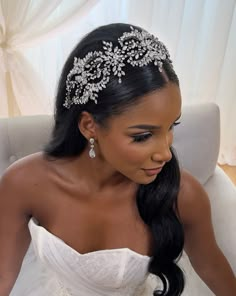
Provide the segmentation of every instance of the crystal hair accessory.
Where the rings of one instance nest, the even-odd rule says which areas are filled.
[[[139,31],[130,26],[131,31],[123,33],[123,34],[118,40],[119,46],[114,46],[112,42],[103,41],[103,51],[96,51],[90,52],[83,58],[74,57],[73,67],[67,76],[66,85],[66,98],[63,106],[69,109],[74,104],[86,104],[88,100],[92,100],[97,103],[98,92],[105,88],[110,79],[111,74],[117,77],[120,84],[122,81],[122,76],[125,76],[124,66],[125,67],[127,63],[134,67],[142,67],[153,62],[155,66],[158,66],[160,73],[162,70],[163,61],[167,60],[171,65],[170,55],[165,45],[154,36],[146,31]]]

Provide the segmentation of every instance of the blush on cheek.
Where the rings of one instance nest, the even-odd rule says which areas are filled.
[[[148,157],[148,152],[140,147],[133,147],[128,149],[123,147],[119,147],[117,150],[118,152],[119,158],[127,163],[127,164],[132,165],[132,164],[135,165],[139,166],[143,164]]]

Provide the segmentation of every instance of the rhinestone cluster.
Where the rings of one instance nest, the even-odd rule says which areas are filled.
[[[112,42],[103,41],[103,51],[97,51],[89,52],[83,59],[74,57],[73,67],[67,76],[66,85],[66,97],[63,106],[69,109],[74,104],[86,104],[89,99],[97,103],[98,92],[105,88],[110,79],[111,73],[118,78],[118,82],[122,83],[122,78],[125,74],[124,67],[128,64],[134,67],[142,67],[152,62],[158,67],[160,72],[162,71],[162,65],[164,60],[168,60],[169,63],[171,63],[169,52],[163,43],[154,36],[146,31],[139,31],[131,26],[131,32],[125,32],[118,40],[119,46],[114,46]]]

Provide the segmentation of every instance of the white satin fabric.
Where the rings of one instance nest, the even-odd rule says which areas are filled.
[[[84,254],[79,253],[69,246],[63,241],[38,224],[33,217],[29,222],[29,228],[32,238],[32,242],[26,255],[20,273],[10,296],[92,296],[106,296],[110,295],[121,296],[148,296],[153,295],[153,291],[157,284],[156,280],[148,274],[148,266],[150,257],[139,254],[127,248],[96,251]]]

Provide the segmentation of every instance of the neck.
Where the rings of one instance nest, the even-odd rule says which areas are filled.
[[[106,190],[112,189],[112,191],[119,189],[126,188],[137,187],[137,185],[129,179],[111,167],[109,163],[97,156],[92,159],[88,156],[88,151],[86,150],[78,157],[72,158],[60,161],[64,165],[64,169],[71,182],[76,183],[79,179],[79,183],[83,182],[85,184],[89,191],[96,192],[100,192]]]

